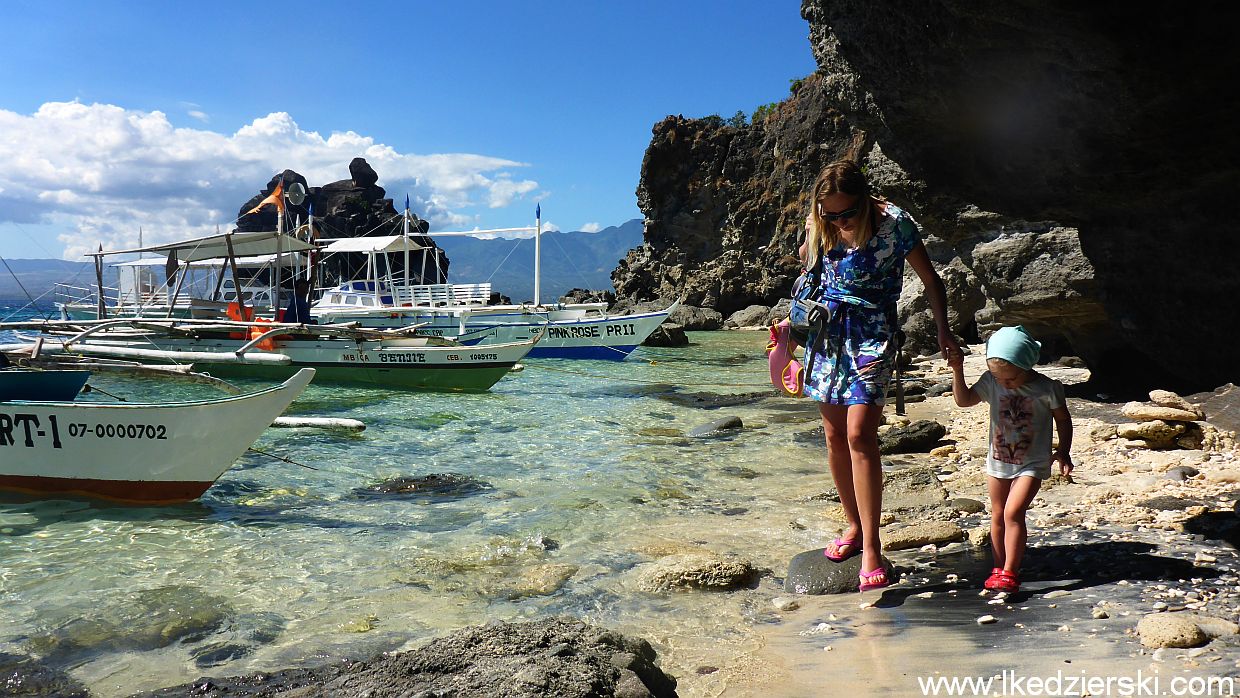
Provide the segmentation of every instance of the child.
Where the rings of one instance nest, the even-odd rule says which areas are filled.
[[[992,510],[991,543],[995,568],[983,586],[987,589],[1011,593],[1019,589],[1018,575],[1027,540],[1026,512],[1040,488],[1041,481],[1050,476],[1052,463],[1058,460],[1061,474],[1068,476],[1074,468],[1070,455],[1072,427],[1062,384],[1033,370],[1040,353],[1040,345],[1020,326],[1001,328],[989,338],[986,355],[988,369],[971,388],[967,388],[963,372],[963,352],[950,352],[948,362],[953,371],[952,392],[957,406],[968,407],[985,400],[990,406],[990,444],[986,468]],[[1059,436],[1059,448],[1052,451],[1052,417]]]

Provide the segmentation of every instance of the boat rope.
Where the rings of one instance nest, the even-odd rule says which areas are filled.
[[[116,395],[88,383],[84,385],[84,389],[83,392],[98,392],[121,402],[129,402],[126,398]]]
[[[30,302],[29,307],[35,307],[46,320],[51,320],[43,311],[44,310],[38,308],[36,301],[21,282],[19,277],[16,275],[8,264],[7,260],[0,256],[0,262],[2,262],[26,297]]]
[[[543,365],[537,365],[526,363],[527,368],[534,367],[546,370],[573,375],[612,381],[621,380],[625,382],[652,384],[665,384],[674,383],[679,386],[712,387],[771,387],[770,382],[742,383],[698,382],[693,382],[661,380],[650,380],[627,377],[620,379],[614,376],[595,374]],[[657,365],[657,362],[651,361],[651,365]]]
[[[255,448],[251,446],[247,450],[267,457],[308,469],[316,471],[321,470],[319,468],[301,463],[290,459]]]
[[[486,279],[487,282],[491,282],[496,274],[501,269],[511,256],[522,243],[523,239],[517,237],[515,244],[510,249],[506,255]]]

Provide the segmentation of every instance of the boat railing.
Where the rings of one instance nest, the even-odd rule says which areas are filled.
[[[83,287],[57,281],[53,286],[53,294],[56,301],[61,304],[85,304],[96,305],[98,300],[97,289],[93,287]],[[119,295],[119,289],[112,287],[104,287],[105,293],[104,297],[106,305],[114,305]]]
[[[485,305],[489,303],[492,291],[490,282],[474,284],[429,284],[406,286],[397,286],[392,292],[397,305],[420,307],[439,307],[453,305]]]

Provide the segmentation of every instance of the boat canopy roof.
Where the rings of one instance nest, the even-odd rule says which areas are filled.
[[[233,254],[238,258],[315,249],[314,245],[291,236],[273,231],[227,233],[140,248],[95,252],[85,256],[100,256],[149,252],[165,253],[183,262],[190,262],[208,259],[227,258],[229,254],[228,239],[231,238]]]
[[[167,262],[166,258],[146,257],[140,259],[114,263],[109,266],[116,267],[157,267],[162,269],[166,267]],[[277,256],[272,254],[236,258],[237,266],[242,268],[267,266],[275,261]],[[219,260],[206,260],[193,263],[192,266],[196,268],[224,267],[226,263],[224,259]],[[293,260],[301,253],[286,253],[280,256],[280,260]]]
[[[322,251],[327,254],[338,253],[396,253],[408,250],[412,251],[431,248],[418,244],[408,237],[401,235],[379,236],[345,238],[333,239]]]

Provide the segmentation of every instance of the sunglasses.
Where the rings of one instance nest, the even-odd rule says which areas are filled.
[[[836,213],[828,212],[819,204],[818,208],[820,215],[826,218],[828,222],[833,222],[837,220],[848,220],[855,216],[859,211],[860,207],[856,206]]]

